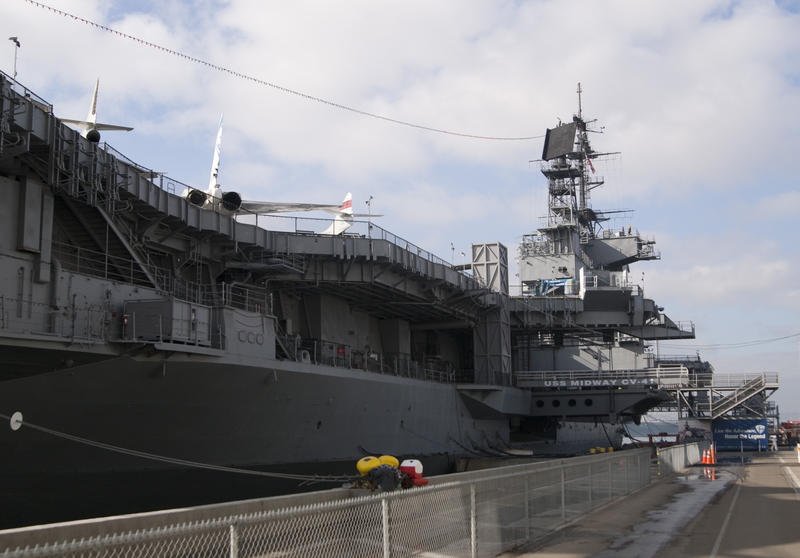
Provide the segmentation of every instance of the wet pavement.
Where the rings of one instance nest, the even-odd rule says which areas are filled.
[[[658,480],[623,500],[605,507],[549,536],[533,542],[518,551],[502,554],[504,558],[536,557],[541,558],[622,558],[767,557],[800,556],[800,465],[794,450],[767,453],[721,454],[716,466],[696,466],[679,475]]]

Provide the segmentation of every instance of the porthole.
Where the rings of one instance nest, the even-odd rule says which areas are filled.
[[[593,400],[589,398],[586,398],[584,402],[585,406],[589,407],[593,405]]]
[[[555,407],[559,407],[561,403],[560,400],[554,399],[552,402],[552,406]]]

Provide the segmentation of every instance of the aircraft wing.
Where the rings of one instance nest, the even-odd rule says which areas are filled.
[[[322,210],[327,211],[334,211],[338,210],[338,206],[332,205],[305,203],[271,202],[247,201],[243,201],[239,210],[244,212],[262,214]]]
[[[349,217],[382,217],[382,214],[376,214],[366,213],[368,214],[360,213],[347,213],[343,212],[340,206],[329,206],[318,208],[324,211],[335,214],[345,214]]]
[[[133,131],[132,127],[121,126],[98,123],[93,123],[89,121],[77,120],[61,118],[61,122],[85,128],[98,130],[99,131],[104,130],[127,131]]]
[[[90,122],[81,120],[68,119],[64,118],[60,118],[59,120],[64,123],[66,123],[79,126],[90,126],[94,125]]]
[[[130,127],[114,125],[107,124],[97,123],[93,126],[97,131],[104,130],[129,131],[132,131],[134,128]]]

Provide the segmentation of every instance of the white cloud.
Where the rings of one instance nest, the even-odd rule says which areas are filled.
[[[795,220],[800,213],[800,191],[795,190],[781,193],[760,199],[752,208],[750,215],[754,220],[763,223],[768,223],[776,220],[791,219]]]

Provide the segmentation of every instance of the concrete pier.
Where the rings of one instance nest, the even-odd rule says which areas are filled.
[[[634,558],[752,557],[775,558],[800,556],[800,532],[797,521],[800,516],[800,464],[795,451],[785,450],[771,453],[718,454],[718,465],[711,467],[697,465],[678,475],[659,480],[623,500],[609,505],[545,538],[533,542],[518,551],[502,554],[504,558],[536,557],[541,558]]]

